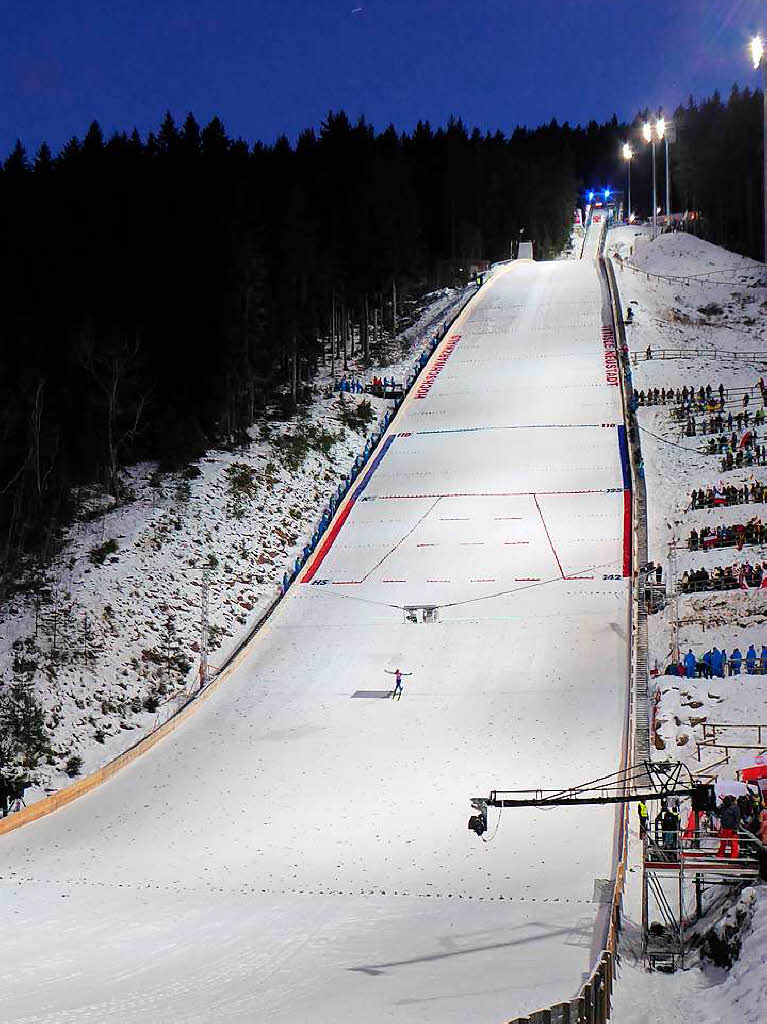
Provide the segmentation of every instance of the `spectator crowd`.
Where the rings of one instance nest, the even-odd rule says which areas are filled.
[[[660,405],[674,406],[674,415],[681,420],[695,412],[712,413],[723,412],[726,406],[736,404],[747,410],[752,398],[760,398],[763,405],[767,405],[767,396],[763,379],[761,377],[756,385],[747,388],[741,393],[739,389],[727,389],[720,383],[717,389],[708,386],[673,388],[651,388],[646,391],[634,389],[632,396],[633,407]]]
[[[682,593],[691,593],[703,591],[716,591],[767,587],[767,563],[763,564],[757,563],[753,566],[747,561],[741,564],[735,564],[723,567],[717,566],[709,571],[704,568],[682,573],[679,586]]]
[[[728,657],[726,650],[720,650],[716,646],[699,657],[690,648],[681,662],[670,662],[663,675],[691,678],[700,678],[709,679],[715,677],[721,678],[740,675],[743,670],[748,675],[767,674],[767,645],[762,645],[760,653],[757,653],[755,646],[751,643],[745,657],[737,646]]]
[[[719,837],[719,845],[716,856],[720,858],[737,858],[741,856],[754,856],[755,839],[767,846],[767,812],[760,792],[750,790],[737,796],[729,794],[724,796],[721,805],[712,813],[689,811],[686,824],[682,828],[678,801],[662,801],[655,821],[654,836],[655,844],[674,859],[681,840],[692,849],[700,849],[702,838]],[[640,805],[640,836],[647,835],[648,825],[646,808],[642,811],[644,805]],[[747,848],[740,849],[743,842]]]
[[[688,543],[688,549],[692,551],[731,547],[736,547],[740,552],[744,545],[760,545],[767,542],[767,526],[757,517],[753,517],[744,524],[721,525],[716,527],[703,526],[697,531],[694,527],[690,532]]]
[[[724,485],[721,481],[718,485],[695,489],[691,492],[691,509],[701,509],[750,503],[763,503],[767,497],[767,485],[759,481],[753,480],[740,486],[732,485]]]

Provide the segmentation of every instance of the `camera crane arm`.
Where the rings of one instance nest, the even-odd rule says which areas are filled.
[[[661,793],[656,790],[641,793],[635,792],[622,795],[583,796],[575,794],[571,796],[558,795],[550,797],[512,798],[499,796],[499,791],[492,790],[489,797],[483,799],[486,806],[502,808],[507,807],[542,807],[617,804],[653,800],[671,797],[693,797],[700,791],[710,789],[707,785],[669,789]],[[472,798],[472,806],[476,802]]]
[[[697,783],[685,764],[647,761],[638,766],[622,770],[575,787],[561,790],[491,790],[489,796],[472,798],[471,805],[478,812],[469,819],[468,828],[481,836],[487,829],[487,808],[526,807],[551,807],[620,804],[681,797],[691,798],[694,810],[714,810],[716,806],[714,787],[709,783]],[[683,771],[690,780],[681,778]]]

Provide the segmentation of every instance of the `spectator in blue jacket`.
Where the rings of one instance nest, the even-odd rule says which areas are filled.
[[[763,645],[761,650],[760,667],[760,673],[767,673],[767,646]]]
[[[739,675],[741,671],[742,659],[742,655],[739,649],[735,648],[731,653],[729,662],[731,675]]]
[[[691,649],[688,649],[688,651],[684,658],[685,671],[688,678],[694,678],[696,675],[697,660]]]
[[[712,651],[712,673],[718,677],[724,677],[724,662],[723,653],[715,646]]]
[[[713,656],[710,650],[704,654],[702,659],[703,669],[703,678],[708,679],[712,678],[713,672]]]
[[[746,658],[746,670],[747,674],[755,674],[756,670],[757,655],[753,644],[748,647]]]

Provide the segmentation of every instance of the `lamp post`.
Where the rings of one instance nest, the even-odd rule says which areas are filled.
[[[645,122],[643,126],[643,136],[646,142],[651,143],[652,149],[652,213],[653,237],[655,237],[657,224],[657,198],[656,175],[655,148],[655,134],[653,130],[653,126],[649,122]]]
[[[676,141],[676,128],[673,122],[667,122],[661,115],[657,120],[655,128],[658,139],[663,139],[665,146],[665,190],[666,214],[667,226],[670,226],[671,220],[671,187],[669,153],[669,143]]]
[[[628,185],[627,192],[627,211],[626,220],[628,224],[631,220],[631,175],[630,171],[631,165],[631,161],[633,154],[630,144],[627,142],[623,144],[622,151],[623,158],[625,159],[627,166]]]
[[[666,224],[667,230],[670,226],[671,211],[670,196],[669,155],[668,141],[669,142],[667,126],[664,118],[661,115],[656,122],[656,132],[658,139],[663,140],[665,145],[665,178],[666,200]]]
[[[767,57],[762,39],[757,35],[751,41],[750,47],[753,66],[756,71],[761,64],[763,79],[763,135],[762,139],[763,145],[763,195],[764,217],[764,262],[767,263]]]
[[[669,142],[675,140],[675,126],[659,115],[654,125],[646,121],[643,126],[643,136],[646,142],[652,142],[653,184],[653,235],[655,235],[657,227],[657,194],[656,179],[655,146],[656,141],[663,141],[665,145],[665,188],[666,224],[670,226],[671,218],[671,199],[669,153]]]

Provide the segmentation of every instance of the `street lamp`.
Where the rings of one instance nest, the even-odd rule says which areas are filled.
[[[646,121],[643,126],[643,136],[646,142],[652,142],[653,218],[653,236],[656,232],[658,207],[657,196],[655,152],[655,141],[664,141],[665,147],[666,221],[670,225],[671,219],[671,201],[669,155],[669,143],[675,139],[675,127],[672,122],[667,123],[663,117],[659,115],[654,125]]]
[[[764,217],[764,262],[767,263],[767,56],[765,56],[765,48],[761,37],[757,35],[751,40],[750,47],[753,66],[756,71],[761,64],[763,76],[763,195]]]
[[[674,141],[674,125],[666,122],[661,115],[656,122],[656,130],[658,138],[664,141],[665,147],[665,175],[666,197],[666,219],[667,227],[670,227],[671,219],[671,199],[670,176],[669,153],[669,142]]]
[[[646,142],[651,143],[652,149],[652,195],[653,199],[652,210],[653,239],[656,235],[657,217],[656,211],[657,207],[656,170],[655,155],[655,133],[650,122],[645,122],[643,126],[643,136]]]
[[[622,151],[623,157],[627,164],[628,185],[627,194],[627,214],[626,218],[628,224],[631,220],[631,175],[630,171],[631,165],[631,161],[633,154],[630,144],[627,142],[623,144]]]

